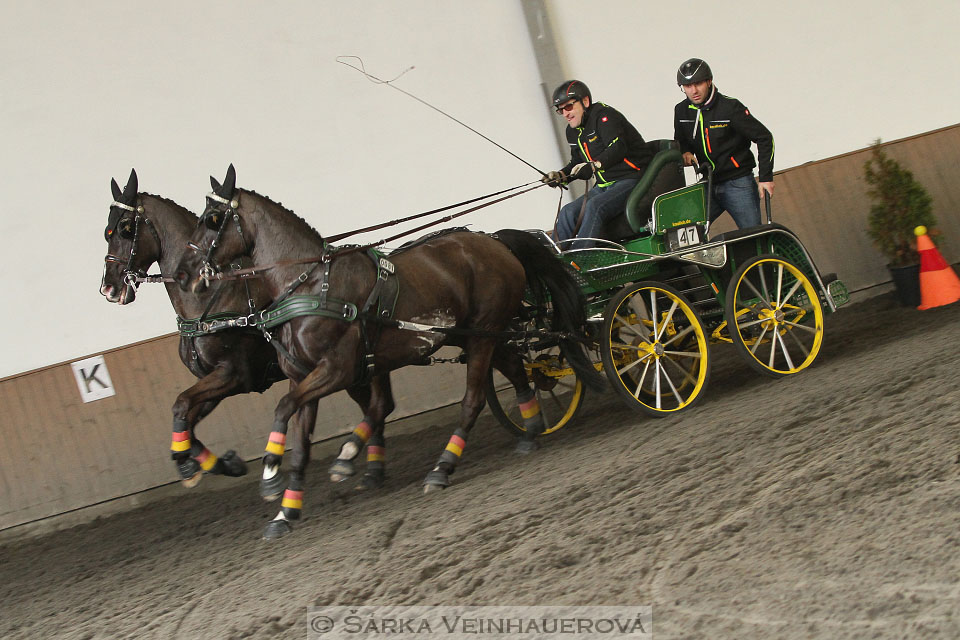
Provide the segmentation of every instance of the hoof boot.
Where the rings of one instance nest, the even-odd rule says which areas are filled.
[[[242,458],[238,456],[234,450],[229,450],[219,458],[217,467],[220,467],[220,472],[229,477],[241,477],[247,474],[248,469],[246,463]]]
[[[181,462],[177,463],[177,469],[181,479],[182,484],[187,488],[191,488],[197,485],[202,477],[202,471],[198,462],[192,458],[188,458]]]
[[[523,440],[519,440],[514,450],[515,453],[521,455],[526,455],[535,451],[540,447],[536,440]]]
[[[263,535],[263,539],[270,540],[280,538],[292,532],[292,527],[288,521],[281,519],[277,520],[271,520],[265,528]]]
[[[450,485],[449,477],[446,472],[434,470],[429,472],[426,477],[424,483],[424,493],[429,493],[433,491],[444,489]]]
[[[383,474],[374,474],[366,473],[360,482],[357,486],[357,490],[370,490],[382,488],[384,484],[385,479]]]
[[[328,472],[331,476],[331,480],[338,482],[354,475],[355,471],[354,465],[351,460],[341,459],[336,459],[331,465]],[[339,476],[339,479],[334,478]]]
[[[287,481],[284,475],[278,472],[276,475],[269,479],[261,479],[260,486],[260,494],[263,499],[267,501],[273,501],[280,497],[286,488]]]

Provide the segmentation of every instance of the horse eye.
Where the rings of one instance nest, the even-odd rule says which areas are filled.
[[[134,227],[133,222],[129,219],[125,219],[120,221],[117,228],[119,234],[121,238],[128,239],[133,239],[134,235]]]
[[[218,212],[211,212],[206,218],[206,227],[211,230],[218,231],[220,228],[222,220],[222,213]]]

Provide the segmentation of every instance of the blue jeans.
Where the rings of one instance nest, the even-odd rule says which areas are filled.
[[[709,219],[711,223],[719,217],[724,211],[728,211],[739,229],[761,224],[760,202],[757,183],[751,175],[748,175],[714,184]]]
[[[605,225],[618,215],[624,215],[626,203],[634,186],[638,183],[639,179],[621,179],[608,186],[602,187],[595,187],[579,198],[561,208],[557,224],[558,240],[566,240],[574,237],[581,238],[602,238]],[[580,229],[575,236],[576,223],[579,216],[584,198],[587,199]],[[594,242],[584,241],[573,243],[573,248],[581,249],[596,246]]]

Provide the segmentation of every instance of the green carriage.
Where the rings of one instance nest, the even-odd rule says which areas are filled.
[[[695,184],[684,186],[681,156],[670,141],[654,141],[659,150],[628,200],[625,214],[610,234],[617,240],[598,239],[596,247],[578,250],[556,245],[544,232],[535,232],[570,269],[581,286],[591,319],[594,360],[627,405],[658,418],[682,411],[698,402],[707,386],[711,367],[710,343],[729,342],[754,370],[773,378],[797,374],[811,365],[820,353],[824,331],[823,317],[850,299],[845,286],[833,276],[822,277],[799,238],[786,227],[769,222],[759,226],[721,234],[708,239],[709,175]],[[544,340],[516,342],[516,347],[524,354],[529,377],[538,390],[548,434],[569,423],[583,403],[584,388],[553,343]],[[498,420],[511,431],[524,430],[512,390],[501,390],[492,375],[487,387],[488,403]],[[546,310],[531,303],[529,314],[520,320],[524,328],[545,327]]]

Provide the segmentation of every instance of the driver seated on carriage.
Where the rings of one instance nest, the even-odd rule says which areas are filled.
[[[591,191],[563,207],[558,216],[555,241],[583,238],[571,248],[588,248],[597,244],[589,238],[603,238],[611,235],[607,227],[624,214],[626,203],[654,154],[654,150],[646,142],[634,126],[617,110],[603,103],[594,102],[587,86],[579,80],[570,80],[559,86],[553,93],[552,103],[557,113],[567,121],[566,136],[571,152],[570,161],[561,169],[550,172],[543,177],[543,182],[555,187],[576,179],[588,180],[596,176],[596,186]]]

